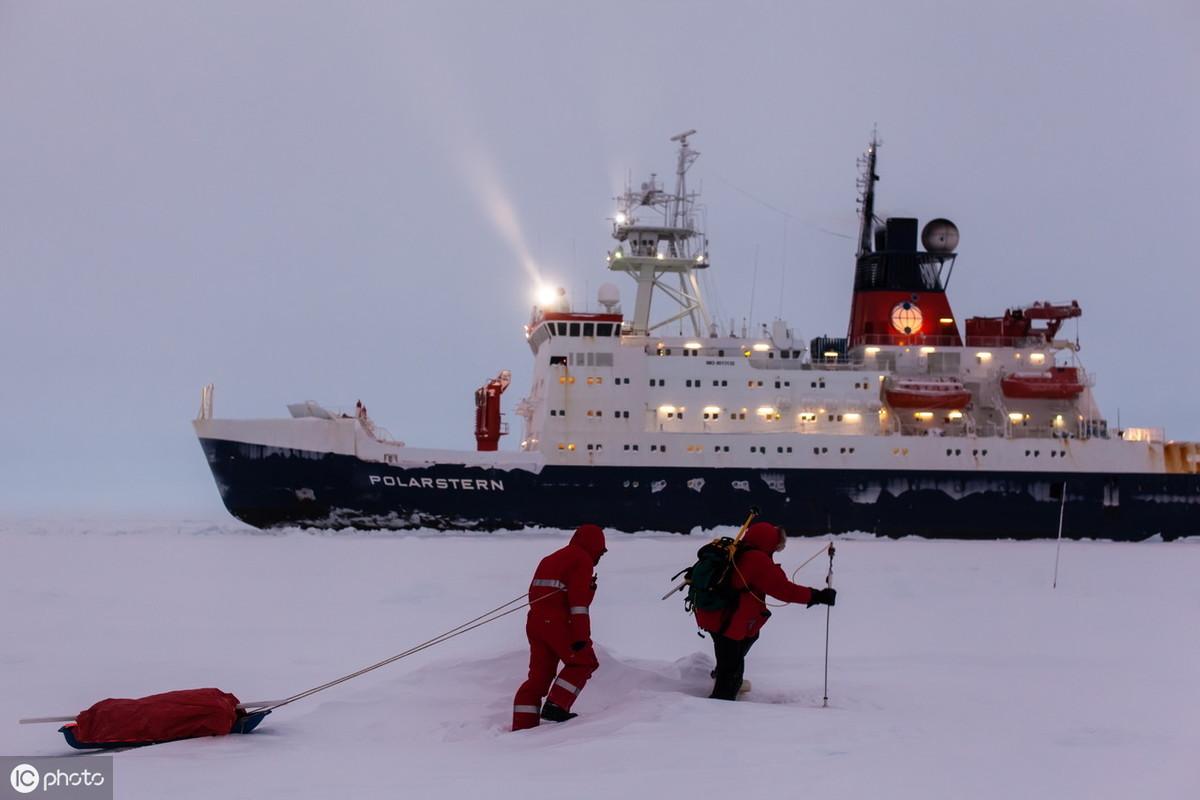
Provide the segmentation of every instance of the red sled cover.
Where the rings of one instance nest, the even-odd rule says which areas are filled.
[[[234,695],[215,688],[203,688],[168,692],[135,699],[104,699],[77,715],[74,733],[78,741],[93,743],[141,743],[160,742],[194,737],[230,734],[237,716],[238,699]]]

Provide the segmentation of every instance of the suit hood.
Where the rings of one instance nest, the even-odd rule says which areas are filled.
[[[772,524],[764,522],[758,522],[751,525],[743,537],[741,541],[744,546],[753,549],[759,550],[768,554],[774,553],[779,543],[781,534],[779,528]]]
[[[582,548],[592,558],[593,562],[598,562],[600,557],[606,550],[604,531],[598,526],[591,524],[584,524],[577,528],[569,544]]]

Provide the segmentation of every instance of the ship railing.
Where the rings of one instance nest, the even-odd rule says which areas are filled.
[[[1083,440],[1096,438],[1103,439],[1109,438],[1106,421],[1100,420],[1085,420],[1073,427],[1046,425],[1034,425],[1008,424],[1007,438],[1018,439],[1045,440]]]
[[[1165,432],[1163,428],[1159,427],[1132,427],[1126,428],[1119,432],[1120,438],[1125,441],[1136,442],[1161,443],[1165,442]]]
[[[1044,336],[1029,336],[1025,337],[1005,336],[972,336],[965,340],[965,346],[970,348],[981,347],[1026,348],[1045,347],[1048,343]]]
[[[395,439],[388,429],[374,423],[370,418],[364,416],[357,418],[362,428],[371,438],[380,443],[404,447],[406,442]]]
[[[851,339],[850,349],[865,346],[918,346],[965,347],[969,348],[982,347],[1033,348],[1046,346],[1047,342],[1044,336],[1028,336],[1024,337],[1006,336],[974,336],[967,339],[946,335],[920,335],[905,337],[889,334],[862,334]]]
[[[850,343],[851,349],[862,346],[870,345],[883,346],[941,346],[945,347],[962,346],[962,341],[957,336],[941,335],[923,335],[903,336],[888,334],[860,334],[852,339]]]

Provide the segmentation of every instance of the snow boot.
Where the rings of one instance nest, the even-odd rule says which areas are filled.
[[[738,690],[738,694],[745,694],[751,690],[751,683],[748,679],[743,679]],[[710,678],[716,679],[716,670],[714,669],[710,671]]]
[[[541,719],[553,722],[563,722],[574,718],[579,715],[568,711],[551,702],[547,701],[543,706],[540,714]]]

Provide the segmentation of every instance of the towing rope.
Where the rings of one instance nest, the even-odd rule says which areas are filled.
[[[534,603],[563,591],[560,587],[532,601],[528,601],[505,611],[501,610],[528,596],[526,592],[475,618],[459,625],[437,636],[381,661],[279,701],[259,710],[268,712],[318,693],[444,642],[532,605]]]

